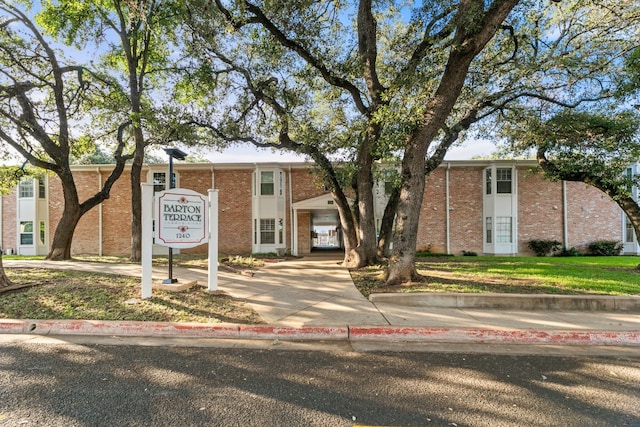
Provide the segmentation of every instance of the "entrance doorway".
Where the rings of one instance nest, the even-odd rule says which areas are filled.
[[[340,226],[339,214],[333,200],[329,194],[325,194],[314,198],[304,200],[293,204],[294,215],[293,234],[295,241],[293,245],[294,250],[294,254],[299,255],[307,254],[317,250],[333,250],[340,251],[344,247],[343,242],[343,238]]]
[[[312,244],[312,250],[320,248],[327,249],[333,248],[337,249],[342,247],[342,238],[340,230],[340,224],[337,209],[332,209],[330,210],[311,210]]]

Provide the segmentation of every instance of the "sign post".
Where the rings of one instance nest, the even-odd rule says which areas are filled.
[[[185,160],[187,154],[176,148],[165,148],[164,150],[169,156],[169,189],[175,188],[175,179],[173,171],[173,159],[175,158],[179,160]],[[173,251],[172,247],[169,247],[168,252],[168,278],[162,283],[171,284],[177,282],[177,280],[173,278]]]
[[[141,298],[146,299],[152,297],[152,259],[153,219],[152,211],[153,203],[153,184],[141,183],[142,201],[142,237],[141,253],[142,283]]]
[[[209,258],[208,263],[209,270],[208,285],[208,291],[217,291],[218,253],[218,243],[217,239],[218,223],[218,190],[209,190],[207,196],[188,189],[174,189],[166,190],[153,194],[153,185],[142,183],[142,190],[142,299],[150,298],[152,294],[152,247],[154,238],[156,244],[173,248],[191,248],[209,242],[208,254]]]
[[[208,250],[208,291],[212,292],[218,290],[218,207],[218,190],[208,190],[210,215],[209,228],[210,235]]]
[[[184,189],[171,189],[156,193],[155,201],[156,213],[156,223],[155,232],[156,244],[167,246],[171,248],[191,248],[208,242],[209,238],[208,221],[208,198],[203,195],[192,190]]]

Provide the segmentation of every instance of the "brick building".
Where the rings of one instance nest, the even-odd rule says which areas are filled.
[[[584,249],[590,242],[602,239],[622,241],[626,254],[640,254],[633,230],[617,205],[602,192],[583,183],[546,181],[531,171],[532,161],[446,161],[427,178],[418,234],[418,249],[442,253],[461,254],[464,250],[483,254],[531,254],[526,244],[533,239],[551,239],[561,241],[568,248]],[[331,196],[325,191],[308,163],[290,163],[196,164],[178,162],[174,167],[176,186],[206,194],[211,187],[219,190],[219,251],[226,254],[275,252],[285,250],[302,255],[319,246],[341,247],[338,213]],[[60,181],[55,177],[23,180],[11,194],[0,197],[0,245],[8,253],[45,255],[62,212],[63,202]],[[129,255],[131,247],[129,172],[125,172],[112,189],[110,198],[83,216],[74,232],[72,254]],[[81,201],[98,191],[112,168],[108,165],[82,165],[73,168]],[[166,164],[150,164],[145,166],[142,179],[159,191],[166,188],[168,169]],[[380,221],[386,200],[384,182],[376,183],[375,205],[377,225]],[[206,245],[184,250],[184,252],[206,253]],[[640,165],[629,167],[628,173],[640,173]],[[163,253],[167,248],[154,246],[154,253]]]

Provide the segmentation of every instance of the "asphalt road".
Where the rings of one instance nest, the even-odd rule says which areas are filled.
[[[414,352],[362,352],[345,349],[325,351],[270,348],[209,348],[89,344],[0,343],[0,426],[374,426],[640,426],[640,357],[551,356]]]

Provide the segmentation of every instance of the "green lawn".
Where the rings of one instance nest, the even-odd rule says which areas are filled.
[[[383,266],[370,267],[351,271],[356,285],[366,297],[373,292],[455,292],[476,293],[483,292],[516,293],[590,294],[613,295],[640,295],[640,270],[636,269],[640,261],[640,257],[628,256],[608,257],[437,257],[421,258],[417,263],[418,272],[423,276],[423,281],[397,286],[387,287],[380,278]]]
[[[6,269],[7,276],[16,284],[28,284],[33,286],[0,293],[0,318],[29,319],[77,319],[100,320],[161,321],[183,322],[260,324],[264,323],[260,316],[243,301],[231,297],[222,293],[209,293],[200,285],[181,292],[173,292],[154,290],[152,299],[140,300],[141,287],[139,278],[84,272],[33,268],[24,268]]]

